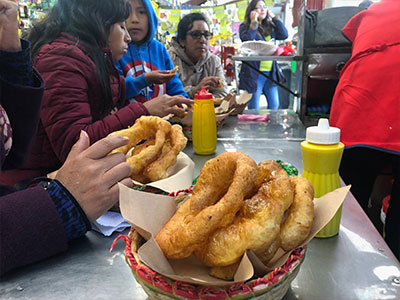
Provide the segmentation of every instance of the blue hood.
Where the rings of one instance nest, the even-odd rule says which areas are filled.
[[[146,38],[143,44],[146,44],[150,42],[154,39],[157,30],[158,24],[158,19],[155,11],[150,0],[142,0],[144,6],[147,12],[149,21],[149,30]]]

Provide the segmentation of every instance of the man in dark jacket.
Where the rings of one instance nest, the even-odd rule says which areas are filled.
[[[10,186],[0,185],[0,276],[16,267],[32,263],[66,250],[68,246],[68,241],[83,235],[91,228],[90,224],[115,204],[118,200],[118,181],[130,187],[133,182],[129,179],[130,169],[123,155],[118,154],[111,159],[108,155],[110,151],[127,143],[126,139],[119,136],[111,137],[101,140],[89,147],[89,136],[82,130],[80,139],[73,147],[63,167],[59,170],[55,180],[48,182],[42,182],[37,186],[19,191]],[[18,38],[17,5],[16,0],[0,0],[0,170],[17,167],[25,163],[31,149],[33,139],[36,135],[43,89],[43,82],[39,74],[32,68],[29,43]],[[89,182],[85,182],[85,178],[94,178]]]

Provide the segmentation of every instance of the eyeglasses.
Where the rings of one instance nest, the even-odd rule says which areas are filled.
[[[269,7],[266,6],[256,6],[255,9],[260,10],[262,9],[265,10]]]
[[[203,32],[196,30],[195,31],[187,32],[187,34],[191,36],[194,39],[201,39],[201,38],[203,35],[206,40],[210,40],[213,36],[213,33],[207,31]]]

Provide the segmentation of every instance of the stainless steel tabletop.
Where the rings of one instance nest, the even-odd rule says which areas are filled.
[[[247,56],[233,55],[232,58],[233,60],[238,61],[272,61],[270,60],[279,61],[299,61],[303,60],[303,57],[301,56],[261,56],[255,55]]]
[[[314,239],[309,243],[306,256],[299,273],[290,288],[284,299],[319,299],[400,299],[400,265],[351,194],[345,198],[339,235],[328,239]],[[124,259],[124,243],[119,240],[112,253],[108,251],[112,242],[119,234],[115,233],[109,237],[105,237],[95,232],[88,232],[86,236],[73,242],[68,252],[10,273],[0,280],[0,299],[55,299],[59,300],[68,299],[78,300],[83,299],[133,299],[138,300],[147,299],[147,295],[134,279]],[[267,123],[238,121],[236,117],[229,117],[218,133],[217,155],[225,151],[244,151],[258,162],[265,159],[280,159],[291,163],[302,171],[300,141],[304,139],[305,131],[296,114],[285,111],[271,112],[271,121]],[[199,156],[194,154],[190,143],[185,151],[196,162],[195,175],[198,174],[204,162],[214,156]]]

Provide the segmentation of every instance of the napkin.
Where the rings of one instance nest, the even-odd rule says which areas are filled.
[[[127,228],[131,226],[122,216],[121,213],[108,211],[100,217],[94,222],[92,224],[92,229],[104,235],[105,236],[109,236],[115,231],[120,232]]]
[[[269,115],[267,114],[262,115],[248,114],[240,114],[236,117],[238,117],[238,120],[242,120],[255,121],[265,122],[269,120]]]

